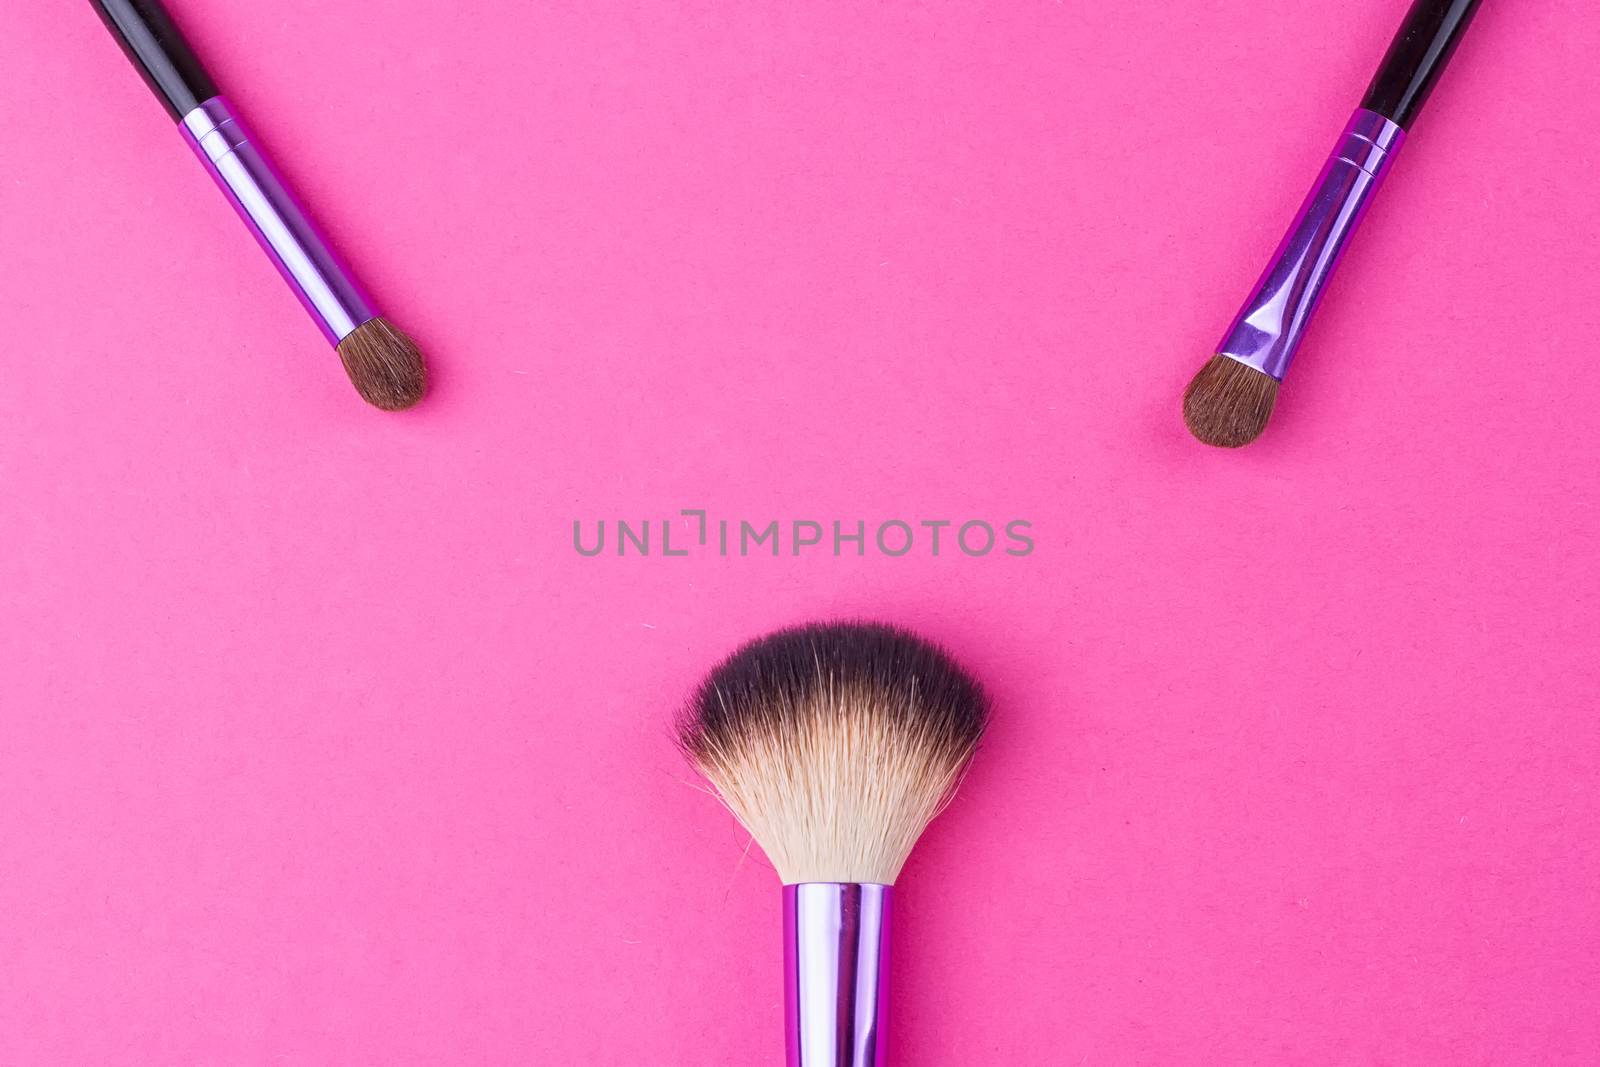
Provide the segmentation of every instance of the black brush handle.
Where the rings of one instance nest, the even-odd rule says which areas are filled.
[[[173,118],[179,120],[200,104],[218,95],[218,88],[159,0],[90,0],[102,19]]]
[[[1406,130],[1421,109],[1460,41],[1481,0],[1416,0],[1389,48],[1362,102],[1362,108],[1381,114]]]

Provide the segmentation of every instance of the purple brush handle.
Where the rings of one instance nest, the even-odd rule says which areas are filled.
[[[784,886],[785,970],[788,1066],[793,1067],[885,1067],[884,1034],[891,886],[853,883],[803,883]]]
[[[225,99],[219,95],[204,102],[182,117],[180,127],[185,137],[327,337],[334,346],[363,323],[378,316],[370,301]]]
[[[1225,336],[1217,352],[1280,380],[1285,376],[1324,287],[1406,135],[1400,126],[1375,112],[1358,109],[1262,278]]]

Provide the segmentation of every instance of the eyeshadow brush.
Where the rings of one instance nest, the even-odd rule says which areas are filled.
[[[1183,399],[1184,418],[1192,433],[1205,444],[1237,448],[1254,440],[1265,428],[1285,376],[1327,282],[1403,142],[1475,14],[1481,0],[1416,0],[1391,44],[1362,101],[1274,257],[1214,355],[1189,384]]]
[[[352,383],[365,400],[383,410],[400,410],[415,404],[426,390],[424,363],[413,341],[378,313],[357,280],[320,232],[259,143],[218,88],[159,0],[90,0],[100,16],[178,126],[181,133],[336,350]]]

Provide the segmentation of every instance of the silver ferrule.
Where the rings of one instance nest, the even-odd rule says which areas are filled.
[[[338,257],[224,97],[210,98],[183,117],[180,126],[183,134],[331,343],[336,344],[377,313],[350,271]]]
[[[784,887],[785,954],[788,1067],[882,1067],[886,1062],[883,1037],[886,1012],[891,886],[857,883],[803,883]]]

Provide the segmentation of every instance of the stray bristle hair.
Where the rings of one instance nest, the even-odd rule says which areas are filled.
[[[903,629],[877,623],[833,622],[786,629],[746,644],[715,669],[696,692],[680,725],[680,744],[764,851],[784,883],[829,882],[893,884],[922,831],[953,794],[977,746],[988,717],[988,701],[980,686],[938,647]]]
[[[396,411],[411,407],[421,399],[426,390],[426,376],[422,357],[412,340],[384,318],[378,316],[363,323],[338,343],[337,349],[348,375],[358,392],[367,402],[383,410]]]
[[[1204,443],[1220,447],[1235,448],[1248,444],[1260,435],[1270,419],[1278,393],[1279,381],[1270,375],[1229,357],[1220,355],[1212,357],[1190,383],[1184,395],[1183,404],[1184,419],[1194,436]]]

